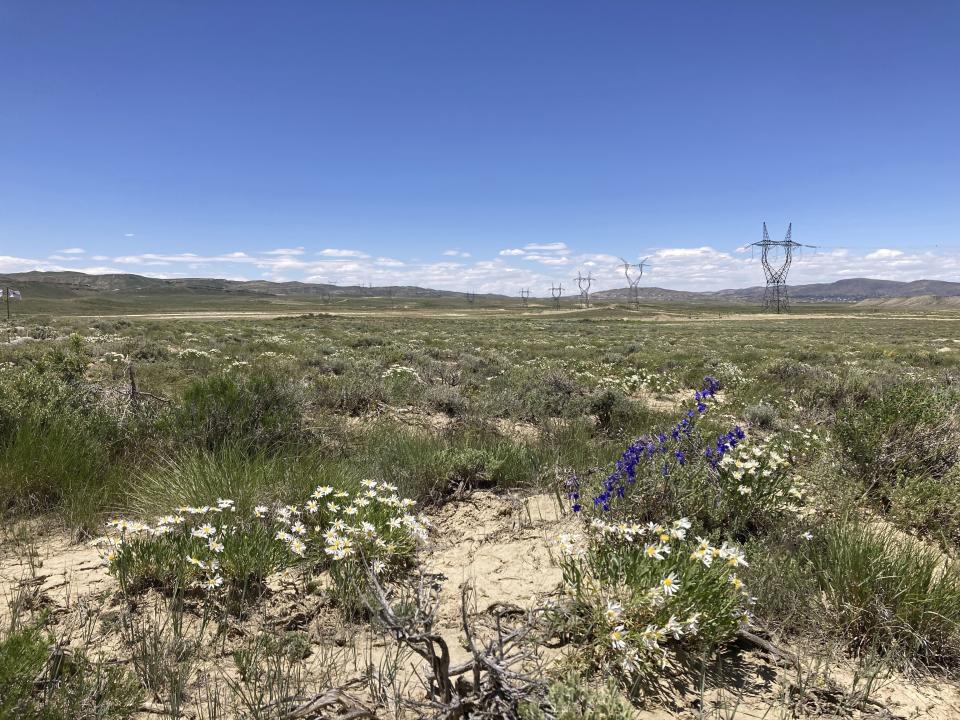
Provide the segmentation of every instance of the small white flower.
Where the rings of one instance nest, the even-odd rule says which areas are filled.
[[[673,595],[680,589],[680,584],[675,573],[670,573],[667,577],[662,580],[660,584],[664,595],[669,596]]]
[[[626,646],[624,629],[624,625],[618,625],[610,632],[609,637],[613,649],[618,650],[623,650]]]

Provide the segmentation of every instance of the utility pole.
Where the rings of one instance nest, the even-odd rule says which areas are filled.
[[[6,287],[4,290],[4,294],[6,309],[6,317],[9,324],[11,318],[10,303],[10,288]]]

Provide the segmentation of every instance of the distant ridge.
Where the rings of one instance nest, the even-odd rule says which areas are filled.
[[[342,286],[330,284],[300,282],[245,281],[210,278],[183,278],[161,279],[132,274],[110,274],[96,275],[73,271],[31,271],[0,275],[0,282],[49,298],[67,298],[74,294],[89,295],[108,293],[117,295],[156,294],[229,294],[250,297],[359,297],[386,296],[400,298],[452,298],[465,296],[465,291],[439,290],[414,286]],[[911,298],[945,298],[960,297],[960,282],[918,280],[906,282],[863,278],[851,278],[833,282],[790,286],[789,295],[792,301],[800,303],[823,302],[854,302]],[[765,288],[755,287],[705,292],[680,291],[655,287],[639,287],[639,296],[643,301],[677,302],[760,302]],[[629,288],[592,292],[593,299],[615,301],[629,299]],[[480,298],[505,299],[513,296],[494,294],[478,294]]]
[[[73,271],[30,271],[0,275],[0,283],[7,282],[27,287],[34,286],[55,291],[76,291],[120,293],[205,293],[218,292],[249,295],[341,297],[369,297],[373,295],[387,295],[395,297],[463,297],[465,292],[437,290],[413,286],[344,286],[296,281],[276,282],[261,280],[243,281],[212,278],[182,278],[160,279],[131,274],[108,274],[96,275]],[[507,297],[500,295],[481,295],[482,297]]]

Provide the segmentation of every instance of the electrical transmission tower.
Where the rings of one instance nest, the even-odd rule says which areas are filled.
[[[765,274],[766,284],[764,295],[764,310],[779,313],[789,312],[789,302],[786,279],[792,262],[794,249],[806,247],[812,248],[816,246],[803,245],[792,240],[792,222],[789,226],[783,241],[772,241],[769,236],[765,221],[763,227],[763,237],[761,241],[753,243],[749,246],[761,248],[761,260]]]
[[[520,289],[520,296],[522,300],[523,306],[526,308],[528,305],[528,301],[530,294],[530,289]]]
[[[581,307],[589,308],[589,293],[592,282],[592,275],[590,272],[585,278],[579,271],[576,279],[580,293],[580,297]]]
[[[639,283],[643,275],[644,269],[650,268],[645,259],[638,264],[630,264],[625,258],[620,258],[623,263],[623,271],[629,285],[629,300],[635,309],[639,309]]]
[[[468,292],[464,294],[467,301],[471,307],[475,304],[477,297],[476,292]]]
[[[557,286],[551,286],[551,295],[553,299],[554,309],[559,310],[560,308],[560,300],[563,292],[562,283]]]

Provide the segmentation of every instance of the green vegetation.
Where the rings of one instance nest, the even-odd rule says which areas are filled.
[[[49,619],[38,612],[0,635],[0,717],[127,717],[143,692],[171,708],[191,697],[202,647],[215,647],[240,670],[228,680],[232,701],[254,718],[281,692],[303,691],[303,664],[316,646],[283,634],[247,635],[237,627],[291,588],[297,602],[334,610],[341,622],[376,622],[374,588],[416,577],[432,511],[482,490],[553,494],[577,509],[554,556],[562,571],[564,595],[548,611],[547,633],[565,644],[563,667],[577,670],[554,678],[522,712],[529,718],[626,717],[668,681],[699,682],[750,633],[789,647],[831,644],[849,661],[952,677],[960,666],[960,420],[960,347],[948,339],[958,318],[946,315],[921,320],[818,308],[810,316],[785,320],[661,308],[655,317],[611,305],[579,313],[481,311],[464,318],[461,309],[426,300],[402,317],[362,313],[365,300],[350,305],[358,316],[328,314],[266,319],[33,318],[16,327],[0,349],[0,506],[6,520],[55,521],[88,543],[94,537],[131,608],[147,596],[166,602],[163,622],[149,626],[125,609],[118,621],[134,660],[132,674],[73,653],[42,692],[33,680],[51,664]],[[204,619],[198,636],[173,621],[191,614]],[[378,698],[397,671],[384,664],[376,677]],[[84,714],[92,697],[112,698],[100,714]]]

